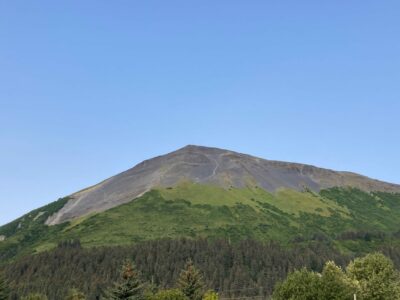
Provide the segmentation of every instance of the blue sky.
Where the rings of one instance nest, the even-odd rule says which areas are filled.
[[[400,118],[400,1],[392,1],[99,1],[14,1],[0,2],[0,225],[33,209],[90,185],[126,169],[145,159],[174,150],[188,144],[208,145],[239,151],[270,159],[303,162],[334,169],[355,171],[379,179],[400,183]]]

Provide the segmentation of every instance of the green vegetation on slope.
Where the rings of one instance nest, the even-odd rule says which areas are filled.
[[[326,199],[310,192],[300,192],[289,190],[282,190],[273,195],[259,188],[237,189],[233,188],[226,190],[217,186],[183,183],[176,187],[153,190],[134,201],[109,210],[77,222],[75,226],[70,226],[64,231],[65,235],[71,238],[78,236],[83,244],[91,246],[113,244],[128,244],[134,242],[164,238],[189,237],[193,238],[206,237],[217,238],[224,237],[235,241],[248,238],[259,240],[275,240],[287,243],[294,237],[306,232],[315,233],[314,224],[304,226],[303,221],[307,217],[311,219],[318,218],[329,224],[337,224],[337,219],[344,220],[349,219],[347,209],[338,205],[334,201]]]
[[[241,189],[233,187],[226,189],[213,185],[207,185],[188,182],[181,182],[177,187],[161,188],[158,189],[163,197],[168,200],[183,199],[189,201],[193,204],[206,204],[214,206],[234,206],[238,204],[247,205],[258,211],[263,204],[269,204],[288,214],[298,215],[303,212],[326,216],[330,216],[333,209],[339,213],[344,214],[348,213],[346,209],[336,204],[336,202],[321,198],[316,194],[309,192],[302,192],[286,189],[282,189],[273,194],[255,186]]]
[[[153,190],[136,200],[127,204],[122,205],[100,214],[92,216],[73,227],[68,228],[63,234],[70,236],[79,236],[84,245],[125,244],[147,240],[153,240],[163,238],[194,237],[227,237],[233,240],[237,240],[245,238],[266,239],[268,235],[279,234],[271,229],[285,231],[290,225],[285,219],[281,222],[276,221],[277,217],[274,213],[257,211],[251,206],[238,203],[232,206],[203,204],[193,204],[189,201],[182,199],[168,200],[163,197],[159,191]]]
[[[101,213],[88,216],[56,226],[45,226],[45,220],[64,205],[68,199],[62,199],[47,206],[34,211],[15,221],[0,228],[0,235],[5,235],[7,240],[0,242],[0,258],[7,259],[20,255],[38,252],[53,248],[62,240],[79,239],[84,246],[117,245],[124,245],[163,238],[226,238],[232,241],[247,239],[253,239],[262,241],[273,240],[286,244],[294,242],[304,242],[314,239],[334,242],[337,248],[343,251],[357,252],[373,250],[378,245],[393,239],[400,223],[400,194],[382,193],[383,192],[369,193],[350,188],[334,188],[322,191],[318,194],[308,191],[280,190],[273,194],[257,187],[224,189],[216,186],[182,182],[178,186],[153,190],[130,202]]]
[[[63,224],[52,227],[45,225],[47,218],[62,208],[67,202],[69,198],[62,198],[56,201],[38,209],[34,210],[10,223],[0,227],[0,236],[4,236],[5,240],[0,242],[0,261],[18,255],[22,255],[37,252],[36,247],[43,247],[43,241],[53,239],[60,230],[68,224]]]
[[[331,189],[321,191],[321,196],[336,202],[338,205],[345,206],[349,209],[352,222],[350,223],[355,227],[360,227],[365,229],[363,230],[380,231],[394,231],[399,230],[400,218],[400,194],[377,192],[367,193],[357,189],[351,188],[345,189],[333,188]]]

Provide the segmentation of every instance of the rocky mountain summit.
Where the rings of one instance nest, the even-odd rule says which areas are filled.
[[[257,186],[271,192],[284,188],[299,190],[309,189],[317,192],[322,189],[333,187],[354,187],[364,191],[400,192],[400,185],[383,182],[350,172],[340,172],[302,164],[267,160],[227,150],[200,146],[189,145],[176,151],[144,161],[132,168],[108,179],[94,186],[70,195],[70,199],[64,207],[46,221],[47,225],[54,225],[95,212],[101,212],[131,201],[153,188],[174,186],[182,181],[188,181],[196,183],[216,185],[224,188],[233,187],[242,188],[248,186]]]

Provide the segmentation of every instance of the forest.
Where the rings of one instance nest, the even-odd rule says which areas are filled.
[[[325,241],[315,241],[305,244],[298,244],[290,248],[271,242],[266,243],[250,240],[232,243],[228,240],[186,239],[171,240],[170,239],[146,242],[130,246],[83,248],[78,240],[65,241],[60,243],[56,249],[32,256],[28,256],[3,265],[1,269],[9,293],[0,300],[39,299],[86,299],[90,300],[101,299],[186,299],[197,300],[202,298],[213,299],[217,297],[221,299],[268,299],[272,296],[276,299],[324,299],[313,294],[300,298],[290,296],[294,287],[297,292],[302,289],[307,292],[325,290],[320,287],[327,284],[332,287],[336,285],[348,292],[336,299],[352,299],[353,293],[358,293],[358,299],[390,299],[385,296],[372,298],[365,294],[370,283],[362,283],[360,272],[370,263],[379,269],[384,264],[391,282],[397,280],[400,263],[400,248],[396,246],[385,246],[378,250],[386,256],[375,255],[369,262],[361,261],[353,255],[346,255],[336,250]],[[196,296],[189,296],[183,291],[182,274],[191,271],[201,278]],[[109,294],[119,289],[126,290],[135,289],[139,286],[140,293],[124,298]],[[123,272],[134,273],[134,283],[127,283],[125,278],[131,278]],[[386,293],[397,293],[391,286],[385,288]],[[305,282],[310,286],[298,287]],[[129,289],[124,284],[133,285]],[[375,286],[380,283],[371,283]]]

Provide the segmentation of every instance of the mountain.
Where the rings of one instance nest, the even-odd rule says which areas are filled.
[[[300,192],[306,188],[316,192],[331,187],[343,187],[347,186],[357,188],[366,191],[400,192],[400,185],[391,184],[371,179],[357,174],[346,172],[338,172],[306,165],[267,160],[231,151],[213,148],[189,145],[174,152],[145,161],[127,171],[112,177],[94,186],[69,196],[69,201],[61,210],[47,220],[47,225],[54,225],[95,212],[101,212],[130,201],[140,196],[154,188],[175,186],[181,182],[186,181],[200,184],[213,185],[226,189],[230,187],[241,188],[257,186],[269,192],[275,192],[279,189],[292,189]]]
[[[65,240],[79,239],[84,247],[97,246],[126,245],[165,238],[226,238],[232,241],[251,239],[262,241],[274,240],[286,245],[318,239],[332,242],[334,246],[342,251],[355,251],[373,248],[399,235],[400,213],[400,186],[371,179],[361,175],[324,169],[308,165],[267,160],[222,149],[194,146],[187,146],[174,152],[142,162],[133,168],[95,185],[37,209],[0,228],[0,259],[7,260],[52,249]]]

